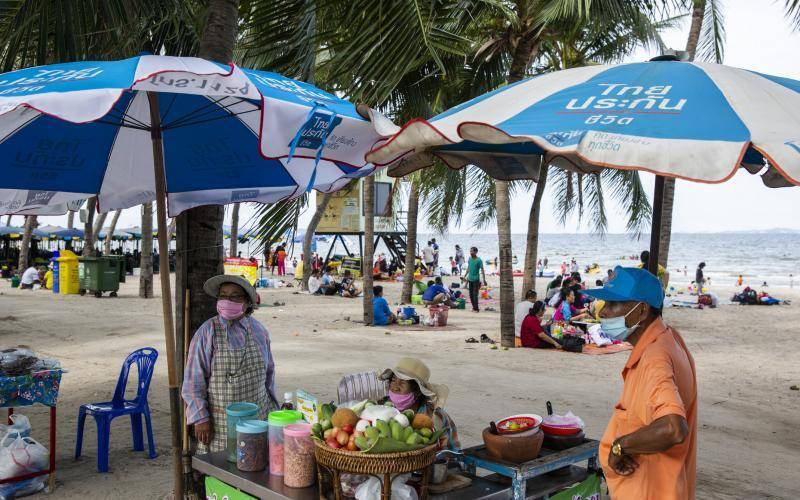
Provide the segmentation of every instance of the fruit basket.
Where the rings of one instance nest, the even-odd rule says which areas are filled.
[[[419,484],[419,500],[426,500],[431,470],[437,451],[437,445],[433,444],[417,450],[391,453],[368,453],[348,451],[344,449],[335,449],[318,440],[314,440],[316,448],[315,453],[318,471],[321,499],[326,498],[326,489],[333,489],[334,499],[342,499],[341,484],[341,474],[353,474],[374,476],[381,480],[383,485],[381,499],[386,500],[391,499],[391,480],[398,475],[418,471],[422,471],[422,479]],[[326,474],[331,480],[326,482]]]

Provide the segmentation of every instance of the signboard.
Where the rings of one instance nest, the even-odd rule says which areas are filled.
[[[359,257],[343,257],[341,265],[339,270],[341,274],[346,270],[350,270],[354,278],[359,278],[361,275],[361,265],[362,259]]]
[[[361,213],[360,192],[359,185],[355,185],[353,189],[344,189],[333,194],[317,228],[317,233],[334,232],[359,232],[363,230]],[[318,204],[321,200],[323,196],[317,196]]]
[[[210,500],[256,500],[255,498],[211,476],[206,476],[205,482],[206,498]]]
[[[258,266],[257,262],[242,258],[226,258],[224,262],[224,270],[225,274],[232,275],[241,276],[248,280],[254,286],[258,278]]]

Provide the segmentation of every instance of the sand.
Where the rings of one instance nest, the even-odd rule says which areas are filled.
[[[463,446],[479,444],[481,431],[489,420],[515,413],[545,413],[545,401],[551,400],[557,412],[573,411],[585,420],[587,436],[599,439],[622,387],[620,373],[629,353],[595,356],[522,349],[490,350],[486,344],[466,344],[464,340],[484,333],[499,339],[499,312],[450,311],[450,323],[464,330],[433,332],[407,332],[368,327],[352,322],[362,317],[362,300],[297,295],[294,288],[261,290],[264,303],[285,302],[285,306],[260,308],[254,315],[270,329],[280,392],[302,388],[327,400],[335,400],[338,378],[347,373],[385,368],[402,355],[419,356],[431,366],[433,381],[451,386],[447,408],[458,425]],[[800,411],[800,392],[789,389],[800,381],[797,352],[800,294],[795,290],[774,290],[774,294],[795,300],[795,306],[726,306],[715,309],[672,309],[665,312],[666,320],[683,334],[695,358],[698,372],[700,407],[697,498],[793,498],[797,496],[800,440],[797,430]],[[57,484],[56,498],[165,498],[171,496],[169,415],[165,355],[159,359],[150,393],[158,458],[149,461],[145,453],[133,452],[129,422],[121,418],[113,423],[109,474],[96,472],[96,432],[91,420],[87,421],[83,457],[74,461],[76,413],[81,403],[110,400],[123,358],[136,347],[151,346],[164,353],[160,300],[138,299],[136,278],[123,285],[118,299],[54,295],[50,292],[13,290],[7,281],[0,281],[0,347],[27,346],[47,356],[57,357],[70,372],[64,376],[58,409]],[[32,418],[34,436],[47,444],[47,410],[41,407],[24,411]],[[399,284],[389,284],[386,294],[391,304],[399,298]],[[733,289],[716,288],[723,298]]]

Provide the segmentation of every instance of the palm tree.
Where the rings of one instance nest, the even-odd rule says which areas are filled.
[[[82,251],[82,256],[90,256],[92,253],[94,242],[94,218],[96,211],[96,197],[90,197],[87,202],[87,214],[84,226],[84,243]]]
[[[112,237],[115,231],[117,224],[119,218],[122,210],[117,210],[114,214],[106,235],[106,239],[104,243],[104,255],[111,255],[111,245]]]
[[[374,224],[375,210],[374,187],[374,176],[369,176],[363,179],[363,192],[364,214],[365,219],[364,226],[364,252],[362,258],[363,280],[364,284],[363,315],[364,324],[369,325],[373,324],[373,309],[372,305],[373,297],[373,272],[374,250]]]
[[[233,203],[231,210],[231,221],[230,238],[229,257],[238,257],[238,240],[239,236],[238,232],[239,224],[239,215],[240,203]]]
[[[142,215],[141,224],[141,246],[140,265],[139,298],[153,298],[153,265],[152,261],[153,249],[153,221],[152,212],[153,210],[152,203],[147,202],[141,206]]]
[[[411,298],[413,291],[413,277],[415,269],[416,259],[417,231],[420,195],[420,187],[419,174],[414,174],[410,175],[406,230],[406,251],[404,267],[402,289],[400,303],[407,304],[411,303]]]
[[[30,247],[33,231],[37,225],[37,216],[29,215],[25,217],[25,221],[23,231],[23,237],[21,241],[18,265],[18,271],[21,273],[25,271],[29,265]]]
[[[316,206],[315,212],[306,229],[303,241],[303,273],[301,286],[303,290],[308,290],[308,281],[311,275],[312,269],[312,257],[311,252],[313,240],[316,230],[333,195],[332,193],[324,193]]]

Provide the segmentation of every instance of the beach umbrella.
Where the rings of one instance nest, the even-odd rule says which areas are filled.
[[[605,168],[644,170],[656,174],[650,266],[657,265],[664,176],[706,183],[721,183],[731,178],[741,166],[761,178],[769,188],[800,185],[800,81],[711,63],[682,62],[673,56],[661,56],[651,61],[610,66],[596,65],[542,74],[477,97],[428,120],[414,119],[400,128],[376,116],[374,120],[378,132],[387,136],[366,157],[377,165],[390,165],[390,174],[398,177],[431,164],[434,155],[455,169],[472,163],[499,180],[536,179],[541,162],[585,173],[593,173]]]

